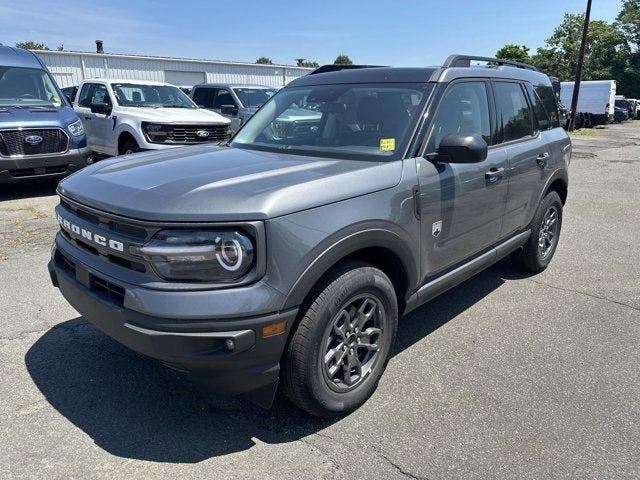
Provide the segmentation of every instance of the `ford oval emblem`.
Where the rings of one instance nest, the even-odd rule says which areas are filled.
[[[30,135],[26,137],[25,137],[24,141],[29,144],[32,145],[36,145],[42,142],[43,138],[41,136],[37,135]]]
[[[206,130],[198,130],[197,132],[196,130],[196,135],[201,138],[205,138],[209,137],[209,132]]]

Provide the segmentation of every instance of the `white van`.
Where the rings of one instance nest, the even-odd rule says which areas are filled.
[[[616,80],[603,80],[599,81],[581,81],[576,113],[592,113],[596,124],[604,125],[610,122],[613,118],[616,93]],[[574,82],[561,82],[561,100],[563,104],[569,107],[571,106],[574,86]]]

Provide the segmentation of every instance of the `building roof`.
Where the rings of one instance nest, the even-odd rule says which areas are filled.
[[[107,58],[121,58],[143,60],[156,60],[174,62],[203,63],[215,64],[234,65],[250,66],[275,69],[279,68],[294,69],[310,72],[314,68],[300,67],[292,65],[275,64],[271,65],[267,64],[260,64],[248,62],[215,60],[207,59],[199,59],[175,57],[150,56],[131,54],[105,53],[90,52],[70,51],[34,50],[32,51],[38,54],[66,56],[85,56]]]

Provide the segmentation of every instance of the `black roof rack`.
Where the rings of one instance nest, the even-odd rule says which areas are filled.
[[[471,67],[471,61],[478,61],[495,63],[499,65],[504,65],[536,71],[539,71],[534,66],[519,62],[508,60],[486,57],[466,55],[450,55],[445,61],[442,68],[457,67]]]
[[[331,72],[343,70],[370,68],[383,67],[379,65],[344,65],[328,64],[319,67],[308,74],[310,75],[322,73],[326,73]]]

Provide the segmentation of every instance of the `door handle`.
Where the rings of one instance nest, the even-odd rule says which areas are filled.
[[[536,157],[536,161],[539,167],[545,167],[548,161],[549,156],[550,156],[548,152],[545,152],[540,154]]]
[[[486,179],[488,183],[492,184],[496,182],[501,179],[504,175],[505,173],[505,169],[501,167],[499,168],[492,168],[487,172],[485,174],[485,179]]]

